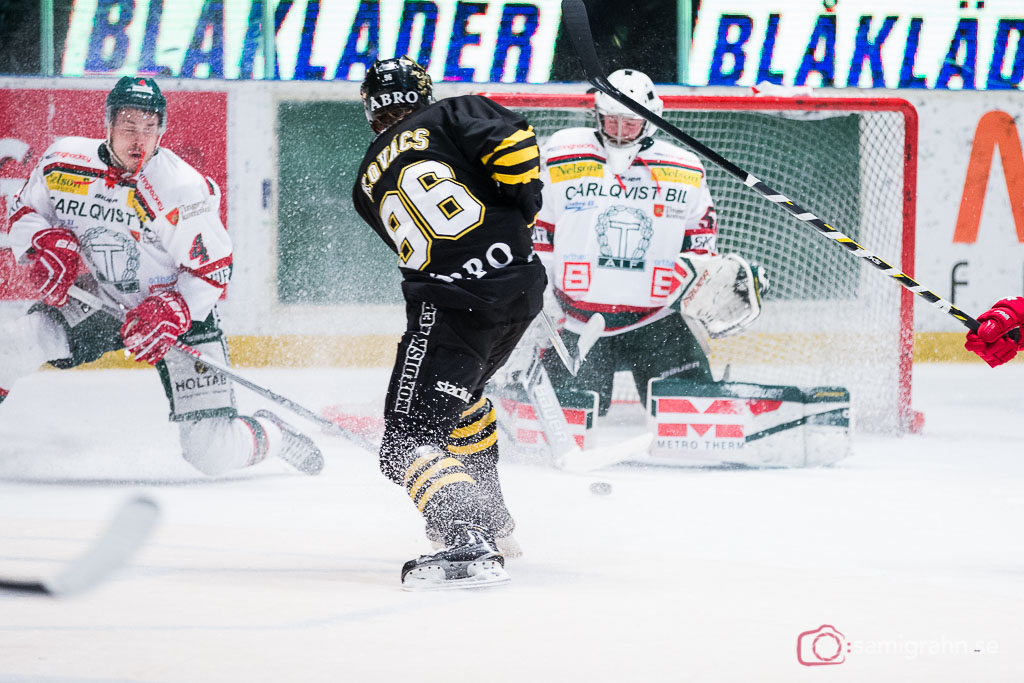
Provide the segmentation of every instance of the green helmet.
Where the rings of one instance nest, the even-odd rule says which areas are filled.
[[[165,131],[167,124],[166,101],[155,81],[149,78],[125,76],[121,78],[106,97],[106,122],[108,126],[112,123],[118,111],[123,108],[134,108],[139,110],[156,112],[160,118],[160,132]]]

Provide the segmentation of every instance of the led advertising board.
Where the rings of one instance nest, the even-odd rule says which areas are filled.
[[[702,0],[689,65],[690,85],[754,85],[763,81],[792,86],[812,86],[953,89],[1019,89],[1024,79],[1024,2],[1020,0],[741,0]]]
[[[277,52],[274,77],[282,79],[333,79],[360,80],[373,60],[406,53],[424,65],[435,80],[492,82],[545,82],[549,79],[556,37],[561,17],[560,0],[499,1],[423,0],[277,0],[274,8]],[[264,78],[264,69],[261,39],[264,0],[74,0],[60,73],[65,76],[142,74],[202,78]]]

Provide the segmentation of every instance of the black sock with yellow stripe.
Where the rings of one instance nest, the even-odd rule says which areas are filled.
[[[505,530],[510,533],[514,524],[505,504],[498,476],[497,467],[499,455],[496,413],[489,399],[482,398],[463,413],[457,426],[450,434],[447,451],[464,463],[467,472],[487,493],[489,500],[486,510],[488,518],[487,527],[497,534]]]
[[[469,473],[461,460],[434,446],[421,446],[413,452],[414,459],[406,470],[403,483],[410,498],[429,525],[439,530],[446,540],[453,530],[455,522],[467,522],[488,527],[486,510],[489,506],[487,492]]]

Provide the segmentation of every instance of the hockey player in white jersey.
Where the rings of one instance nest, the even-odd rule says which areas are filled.
[[[227,362],[227,348],[215,307],[231,276],[232,242],[219,217],[220,190],[215,183],[158,143],[167,126],[166,100],[153,79],[123,77],[106,97],[106,140],[66,137],[49,146],[10,208],[10,242],[16,259],[29,266],[28,276],[41,298],[25,315],[0,329],[0,403],[8,396],[16,380],[47,362],[60,369],[91,362],[110,350],[127,349],[138,361],[156,365],[170,404],[170,419],[178,424],[183,457],[204,474],[213,475],[256,464],[269,456],[279,456],[306,474],[318,474],[324,461],[314,442],[266,410],[257,411],[254,416],[237,415],[231,382],[182,354],[167,354],[179,338],[215,361]],[[122,321],[68,295],[73,284],[127,313]]]
[[[605,330],[574,378],[554,354],[545,354],[545,366],[564,405],[573,402],[572,394],[581,391],[598,393],[600,414],[606,414],[611,403],[614,372],[630,369],[642,400],[646,401],[648,380],[675,377],[707,383],[713,381],[704,341],[708,335],[718,336],[736,332],[750,324],[760,312],[760,294],[766,282],[741,256],[717,254],[717,218],[703,163],[692,152],[653,138],[654,126],[600,91],[595,95],[596,128],[573,128],[557,131],[542,147],[543,206],[534,227],[534,247],[548,268],[549,283],[565,318],[565,341],[571,353],[585,322],[599,312],[605,319]],[[656,114],[664,107],[650,79],[639,71],[623,69],[608,76],[614,86]]]

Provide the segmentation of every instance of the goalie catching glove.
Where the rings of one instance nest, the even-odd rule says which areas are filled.
[[[180,335],[188,331],[192,323],[188,304],[177,291],[167,290],[146,298],[127,314],[121,330],[121,336],[127,350],[132,353],[137,361],[146,362],[152,365],[161,360]]]
[[[69,289],[74,283],[83,264],[78,240],[72,232],[64,228],[47,228],[33,235],[30,248],[25,255],[31,262],[28,278],[31,285],[40,292],[42,302],[48,306],[63,307],[67,302]]]
[[[768,291],[770,285],[765,268],[751,264],[737,254],[711,255],[686,253],[678,256],[675,266],[673,289],[668,305],[678,309],[683,316],[700,322],[712,338],[720,338],[741,332],[756,320],[761,311],[761,295]]]

